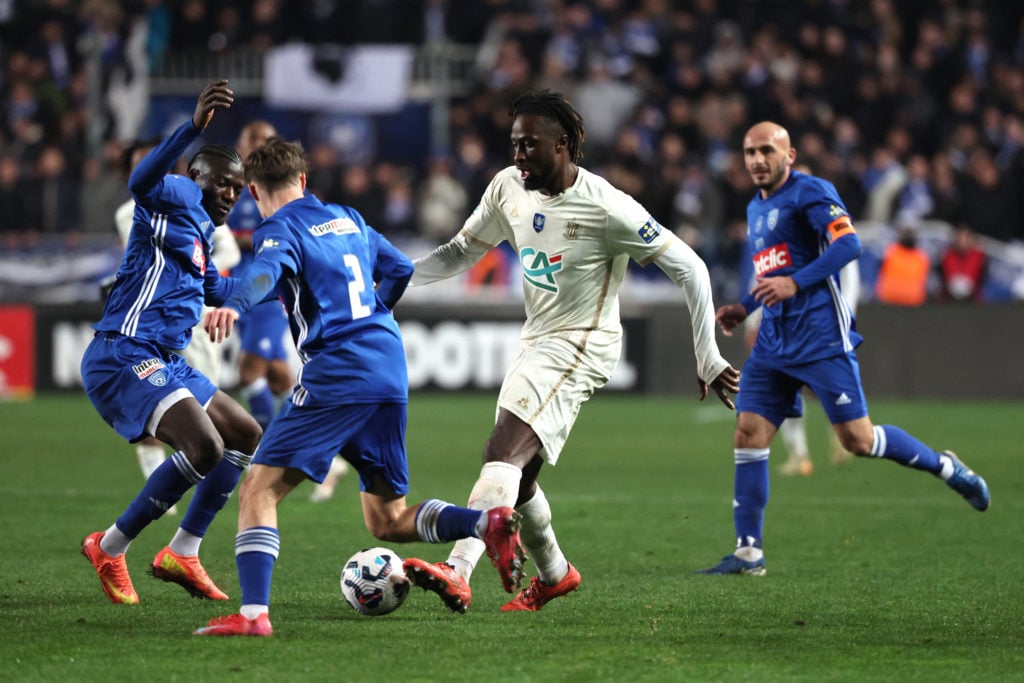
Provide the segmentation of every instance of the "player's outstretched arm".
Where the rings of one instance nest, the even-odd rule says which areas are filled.
[[[467,270],[477,263],[492,246],[478,240],[463,229],[448,242],[436,248],[428,254],[414,260],[415,268],[410,285],[416,286],[433,282],[456,275]]]
[[[229,109],[233,102],[233,92],[227,86],[228,80],[221,80],[209,84],[202,92],[198,99],[192,122],[196,129],[202,131],[208,126],[216,109]]]

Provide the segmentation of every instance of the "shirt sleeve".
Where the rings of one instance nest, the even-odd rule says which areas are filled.
[[[414,260],[415,269],[411,281],[411,286],[426,284],[450,277],[468,270],[480,260],[486,252],[506,239],[510,230],[500,211],[501,175],[492,179],[479,203],[460,231],[450,240],[424,256]]]
[[[201,197],[201,192],[195,183],[183,176],[167,175],[181,155],[201,133],[189,119],[142,158],[129,176],[129,189],[136,202],[149,209],[165,212]]]
[[[838,273],[845,265],[860,256],[861,244],[848,212],[833,185],[824,181],[813,186],[821,190],[806,200],[803,210],[805,217],[812,228],[826,239],[829,245],[820,255],[794,274],[792,278],[800,289],[804,289]]]
[[[715,315],[709,272],[705,263],[687,244],[671,233],[666,233],[665,245],[653,262],[668,275],[682,291],[689,311],[698,374],[708,384],[730,365],[722,356],[717,345]]]
[[[223,305],[243,313],[256,304],[267,299],[286,270],[296,274],[300,272],[298,251],[285,226],[276,220],[268,219],[261,224],[254,235],[256,239],[254,244],[255,252],[254,260],[247,270],[237,289]]]
[[[387,309],[393,309],[403,294],[414,272],[413,262],[403,253],[395,247],[384,237],[371,228],[367,227],[376,243],[376,259],[373,276],[374,280],[377,284],[376,293],[379,300]]]

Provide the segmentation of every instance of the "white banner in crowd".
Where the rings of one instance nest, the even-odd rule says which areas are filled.
[[[268,105],[292,109],[368,113],[387,113],[401,108],[406,101],[411,78],[414,54],[410,47],[398,45],[368,45],[348,49],[337,46],[315,46],[304,44],[291,44],[268,50],[265,62],[264,89]]]

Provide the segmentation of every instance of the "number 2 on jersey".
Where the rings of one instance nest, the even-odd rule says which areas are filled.
[[[363,318],[368,316],[372,313],[371,308],[362,303],[360,296],[366,289],[364,280],[359,260],[354,254],[345,254],[343,259],[344,263],[352,273],[354,279],[349,282],[349,295],[353,320]]]

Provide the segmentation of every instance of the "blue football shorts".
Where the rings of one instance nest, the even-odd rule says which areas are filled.
[[[217,391],[213,382],[200,372],[189,366],[181,355],[165,350],[153,342],[125,336],[114,332],[98,332],[85,351],[81,365],[82,379],[87,395],[103,419],[119,434],[130,442],[138,441],[148,435],[154,435],[160,420],[169,408],[184,398],[194,397],[205,409]]]
[[[322,483],[328,472],[334,455],[340,454],[359,472],[360,490],[368,491],[375,476],[380,476],[397,495],[407,495],[409,482],[405,434],[407,418],[407,404],[398,403],[298,406],[288,400],[280,412],[272,421],[263,436],[252,462],[256,464],[300,470],[316,483]]]
[[[801,364],[779,365],[752,353],[743,366],[736,406],[737,412],[751,412],[762,416],[778,427],[786,417],[802,416],[801,388],[806,385],[817,397],[833,425],[868,416],[867,404],[860,378],[858,361],[853,351],[843,354]]]
[[[284,343],[285,336],[288,330],[288,317],[281,303],[278,299],[257,304],[241,316],[238,323],[241,350],[268,360],[287,360],[288,356]]]

